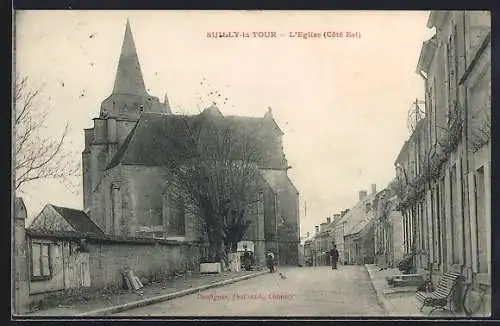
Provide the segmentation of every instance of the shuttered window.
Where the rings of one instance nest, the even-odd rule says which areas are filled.
[[[50,278],[51,274],[50,263],[50,244],[44,243],[32,242],[31,249],[31,272],[32,280],[42,280]]]
[[[33,243],[32,246],[32,276],[37,277],[41,276],[41,266],[40,262],[41,250],[41,246],[42,245]]]

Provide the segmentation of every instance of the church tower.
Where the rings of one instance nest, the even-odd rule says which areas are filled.
[[[163,104],[157,97],[149,95],[146,89],[129,21],[127,21],[112,93],[101,104],[99,117],[93,119],[94,123],[93,128],[85,129],[85,148],[82,154],[84,211],[89,211],[92,205],[92,193],[102,177],[106,167],[130,132],[139,118],[142,112],[153,112],[165,114],[172,114],[166,97]]]

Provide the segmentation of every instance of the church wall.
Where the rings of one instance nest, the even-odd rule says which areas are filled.
[[[136,217],[137,226],[156,226],[163,225],[162,212],[162,193],[164,189],[167,178],[167,173],[164,168],[152,166],[140,166],[128,165],[123,167],[124,173],[129,181],[129,186],[130,198],[133,203],[133,213]]]
[[[294,265],[298,263],[298,253],[300,240],[299,239],[299,213],[298,200],[297,202],[298,195],[291,185],[287,185],[279,194],[279,205],[282,217],[285,217],[287,225],[282,226],[280,243],[280,262],[284,264],[292,264]]]
[[[263,128],[260,132],[259,138],[261,142],[260,146],[265,150],[262,153],[261,162],[260,166],[263,168],[275,168],[277,169],[282,168],[282,161],[284,156],[284,152],[282,144],[282,136],[278,134],[270,128]]]
[[[276,232],[276,225],[274,199],[274,193],[266,182],[263,186],[264,201],[264,205],[265,227],[265,237],[267,241],[274,239]]]
[[[112,182],[120,182],[120,187],[122,194],[127,193],[122,190],[128,188],[127,187],[126,182],[121,182],[124,178],[122,176],[122,166],[118,166],[105,171],[101,180],[96,186],[95,190],[92,194],[92,205],[90,213],[90,218],[106,232],[106,234],[115,234],[115,229],[111,223],[110,219],[111,215],[111,209],[110,204],[111,200]]]
[[[123,197],[123,207],[127,209],[124,213],[125,222],[129,227],[130,235],[137,236],[140,226],[150,227],[154,226],[159,227],[164,225],[162,194],[164,192],[168,173],[164,167],[152,166],[127,165],[121,167],[122,171],[120,175],[122,180],[127,183],[124,190],[127,195]],[[201,224],[196,222],[197,218],[191,205],[186,202],[185,219],[185,240],[192,241],[199,239]]]
[[[288,184],[281,188],[277,196],[267,184],[263,184],[264,194],[265,231],[266,245],[266,250],[270,250],[277,253],[281,264],[294,264],[298,263],[299,238],[299,218],[298,195],[292,185]],[[288,225],[284,226],[281,223],[281,217],[285,217]],[[278,222],[278,241],[275,240],[276,230],[276,222]],[[276,207],[279,212],[278,217],[278,221],[276,221]]]
[[[108,154],[107,150],[106,145],[101,145],[93,144],[89,156],[91,182],[90,187],[91,193],[96,187],[99,183],[102,177],[106,164]]]
[[[82,182],[83,188],[83,205],[84,211],[91,206],[92,181],[91,166],[91,157],[89,151],[84,151],[82,154],[82,175],[83,175],[82,179],[83,183]]]
[[[299,226],[299,214],[297,202],[298,195],[291,185],[287,185],[287,187],[282,190],[279,195],[281,215],[286,218],[286,221],[294,227],[294,233],[289,233],[288,235],[290,240],[299,241],[298,224]]]
[[[139,166],[129,165],[123,167],[125,176],[129,181],[129,189],[130,199],[134,204],[131,213],[134,217],[136,233],[141,225],[148,227],[155,226],[159,227],[164,225],[163,207],[162,194],[165,190],[168,173],[164,167],[154,166]],[[196,224],[194,211],[188,203],[186,203],[185,216],[185,239],[191,241],[199,238],[198,230],[199,226]]]
[[[155,226],[162,225],[162,206],[161,193],[166,177],[165,173],[158,167],[119,165],[106,171],[97,188],[93,195],[93,205],[91,218],[109,234],[135,236],[140,226]],[[120,190],[115,192],[115,196],[120,196],[114,200],[119,203],[119,208],[115,207],[114,216],[113,211],[111,194],[113,185]]]

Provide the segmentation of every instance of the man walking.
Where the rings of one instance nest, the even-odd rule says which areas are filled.
[[[337,269],[337,263],[339,258],[339,254],[335,244],[333,247],[330,252],[331,257],[332,269]]]

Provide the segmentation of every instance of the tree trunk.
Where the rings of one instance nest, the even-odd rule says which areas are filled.
[[[212,238],[209,242],[209,251],[208,258],[213,262],[218,262],[220,258],[220,246],[221,248],[220,240],[219,240]]]

